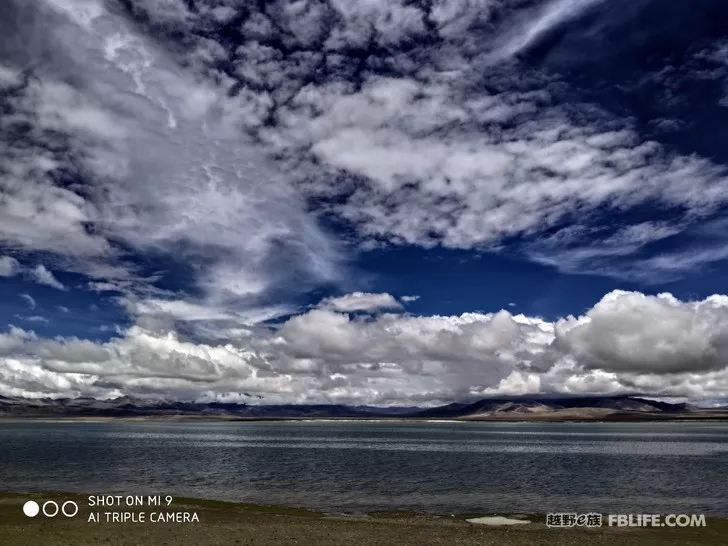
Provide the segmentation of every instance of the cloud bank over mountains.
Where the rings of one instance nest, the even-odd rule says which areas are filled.
[[[226,342],[191,342],[174,332],[133,326],[104,343],[72,338],[44,339],[27,330],[14,327],[0,336],[0,395],[107,398],[124,395],[186,399],[250,401],[248,392],[262,396],[265,402],[403,404],[439,403],[499,394],[556,393],[579,394],[640,393],[701,399],[728,397],[728,296],[713,296],[697,302],[682,302],[667,294],[651,296],[615,290],[582,315],[551,322],[502,310],[494,314],[466,313],[459,316],[417,316],[402,312],[346,313],[327,304],[295,316],[274,327],[227,332]]]
[[[634,292],[611,292],[580,316],[551,321],[507,312],[419,316],[406,311],[416,297],[370,292],[349,265],[359,251],[400,246],[509,253],[568,272],[591,272],[655,285],[728,257],[718,215],[728,203],[728,170],[717,158],[678,149],[645,132],[636,117],[591,100],[575,82],[528,56],[581,19],[614,17],[615,3],[592,0],[388,0],[192,1],[12,0],[0,12],[0,278],[29,281],[62,292],[81,290],[116,303],[130,321],[107,341],[45,336],[12,325],[0,338],[0,394],[31,396],[112,396],[124,394],[237,400],[244,391],[263,395],[267,401],[440,402],[498,393],[556,392],[575,393],[639,392],[700,398],[728,396],[726,295],[692,302]],[[728,85],[724,42],[697,46],[686,63],[687,74],[666,70],[647,75],[669,87],[689,77]],[[300,300],[323,287],[332,291],[307,308]],[[682,237],[695,245],[654,248]]]

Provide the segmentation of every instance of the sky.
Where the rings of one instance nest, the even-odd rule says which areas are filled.
[[[501,395],[643,395],[712,403],[728,402],[728,29],[724,0],[250,0],[5,0],[0,7],[0,396],[113,398],[118,396],[246,403],[438,404]]]

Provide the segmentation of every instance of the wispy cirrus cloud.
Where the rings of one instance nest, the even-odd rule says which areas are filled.
[[[195,272],[185,292],[175,297],[191,301],[182,305],[234,310],[266,306],[266,293],[288,286],[289,273],[302,283],[331,281],[339,276],[339,250],[330,237],[306,211],[305,202],[289,184],[285,175],[244,132],[249,113],[245,99],[228,93],[233,82],[213,82],[183,69],[169,54],[104,3],[87,0],[78,3],[55,1],[29,5],[14,2],[8,9],[17,13],[18,21],[42,21],[42,34],[30,23],[6,29],[3,75],[4,101],[11,114],[3,117],[3,164],[0,189],[5,197],[0,223],[0,242],[25,251],[51,254],[57,267],[86,275],[115,288],[126,298],[143,303],[148,294],[170,296],[154,287],[160,276],[141,275],[138,256],[166,254],[168,261],[193,261]],[[62,284],[42,265],[27,272],[36,281],[61,289]],[[40,62],[32,61],[20,44],[29,41],[32,49],[46,51]]]
[[[30,308],[31,309],[35,309],[36,307],[36,302],[34,298],[30,295],[25,293],[23,293],[18,296],[22,299],[23,299]]]
[[[514,21],[506,24],[496,37],[488,57],[491,62],[497,62],[510,59],[522,52],[559,26],[582,15],[591,8],[607,0],[551,0],[517,15]]]
[[[275,2],[262,9],[202,2],[194,11],[182,2],[147,5],[132,3],[113,13],[98,3],[53,2],[41,13],[60,18],[57,39],[79,27],[86,39],[71,43],[99,61],[96,78],[77,78],[85,86],[80,90],[49,81],[35,85],[33,111],[68,112],[40,118],[39,127],[64,128],[93,158],[87,165],[108,192],[102,201],[86,196],[74,218],[98,224],[108,236],[86,240],[85,230],[78,230],[78,245],[99,244],[94,253],[111,273],[128,276],[109,241],[119,238],[141,253],[177,245],[207,262],[196,282],[209,299],[249,302],[286,280],[270,280],[278,245],[290,245],[294,262],[313,279],[328,281],[337,277],[337,246],[306,211],[306,199],[330,200],[325,210],[352,224],[366,242],[495,249],[512,237],[540,239],[545,231],[578,216],[588,231],[601,226],[606,208],[619,212],[648,203],[684,210],[664,229],[678,231],[723,206],[725,168],[706,158],[678,154],[640,135],[633,123],[588,104],[563,105],[560,99],[567,84],[556,75],[514,62],[515,57],[544,35],[603,4],[596,0],[553,0],[526,8],[514,2],[436,2],[430,6],[398,2],[369,2],[360,6],[314,0],[299,3]],[[615,272],[601,265],[597,247],[563,250],[577,267]],[[130,180],[166,180],[142,207],[143,186]],[[159,45],[142,32],[148,27],[165,34],[174,29],[175,39]],[[351,51],[363,50],[377,44],[360,65],[345,62]],[[645,248],[635,237],[616,251],[626,256]],[[95,65],[63,64],[66,74],[92,72]],[[421,41],[428,23],[437,29],[436,45]],[[239,243],[252,228],[258,230],[255,247]],[[233,42],[217,40],[221,28],[237,33]],[[233,165],[254,164],[260,172],[239,173]],[[132,101],[106,91],[119,88],[131,93]],[[116,113],[132,109],[137,116],[122,121]],[[111,159],[116,176],[98,170]],[[624,230],[638,230],[651,219],[641,219]],[[288,218],[285,227],[262,218]],[[276,179],[262,189],[250,181]],[[18,82],[19,75],[6,70],[6,80]],[[99,42],[95,37],[103,26],[108,37]],[[265,156],[275,155],[284,172]],[[210,146],[194,146],[202,136]],[[549,252],[553,238],[538,251]],[[233,254],[210,250],[236,248]],[[195,70],[182,70],[182,59]],[[163,139],[154,131],[164,127]]]
[[[0,277],[12,277],[18,275],[22,275],[28,279],[38,284],[46,285],[62,291],[67,289],[54,275],[52,271],[42,264],[38,264],[34,267],[25,267],[15,258],[8,256],[0,256]]]

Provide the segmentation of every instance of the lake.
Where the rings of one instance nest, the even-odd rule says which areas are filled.
[[[660,513],[683,512],[728,516],[728,423],[706,422],[597,423],[308,422],[100,422],[0,421],[0,488],[14,490],[43,489],[77,491],[92,493],[164,494],[299,506],[338,511],[409,509],[438,513],[495,512],[597,511],[604,513]]]

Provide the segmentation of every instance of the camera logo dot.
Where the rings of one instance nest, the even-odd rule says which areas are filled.
[[[51,519],[61,513],[66,517],[71,518],[78,514],[79,508],[76,502],[69,500],[64,502],[60,505],[54,501],[47,501],[43,502],[42,507],[35,501],[30,501],[24,502],[23,509],[23,513],[28,517],[35,517],[42,511],[43,515]]]
[[[76,502],[72,501],[65,501],[61,508],[62,513],[67,517],[73,517],[79,512],[79,508]]]
[[[31,500],[24,503],[23,508],[23,513],[28,517],[35,517],[39,512],[40,508],[37,502]]]
[[[42,510],[43,514],[47,517],[55,517],[59,511],[59,507],[57,503],[53,501],[45,501],[42,506]]]

